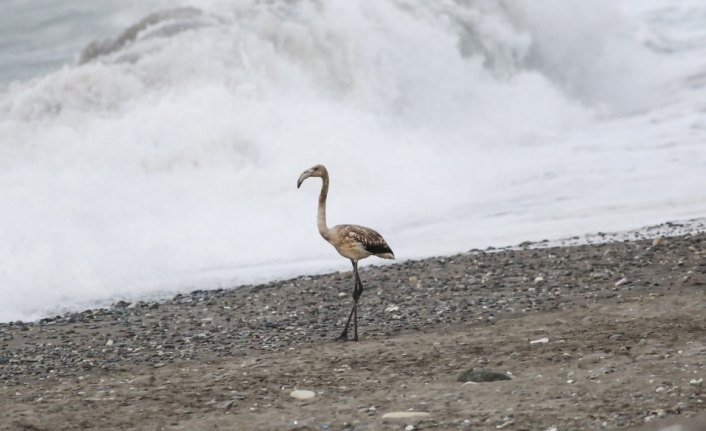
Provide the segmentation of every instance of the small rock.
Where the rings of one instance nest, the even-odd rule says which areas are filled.
[[[405,430],[406,431],[414,431],[416,428],[415,429],[414,425],[408,425],[404,428]]]
[[[502,429],[508,426],[513,424],[514,422],[514,420],[507,420],[507,421],[501,424],[496,426],[496,429]]]
[[[143,375],[145,376],[140,376],[136,377],[130,381],[131,384],[137,386],[148,386],[154,384],[155,380],[156,380],[154,375]]]
[[[700,379],[691,379],[689,382],[690,385],[697,386],[701,386],[703,383],[703,378],[698,378]]]
[[[622,285],[628,284],[628,282],[629,282],[627,278],[624,277],[619,280],[615,282],[615,286],[618,287]]]
[[[530,344],[541,344],[546,343],[550,340],[549,339],[548,337],[544,337],[542,338],[530,341]]]
[[[644,421],[646,422],[650,422],[655,419],[658,418],[662,418],[666,417],[666,413],[663,409],[659,409],[655,411],[650,413],[649,415],[645,416]]]
[[[315,392],[307,390],[295,390],[291,392],[290,391],[290,396],[294,398],[302,400],[310,399],[314,397],[315,397]]]
[[[540,276],[538,276],[534,279],[534,283],[536,284],[540,283],[544,281],[544,277]]]
[[[462,372],[458,377],[456,381],[463,382],[490,382],[508,380],[512,378],[505,373],[483,370],[477,370],[471,369]]]
[[[390,412],[383,414],[382,419],[395,419],[416,418],[421,418],[430,416],[430,413],[426,412],[410,411],[400,411],[396,412]]]
[[[114,342],[112,339],[109,339],[108,341],[107,339],[106,346],[111,346],[115,343]]]
[[[397,311],[399,310],[399,306],[395,305],[389,305],[385,310],[385,312],[392,312]]]
[[[216,404],[217,407],[225,410],[229,410],[231,408],[235,405],[235,400],[229,400],[227,401],[226,401]]]

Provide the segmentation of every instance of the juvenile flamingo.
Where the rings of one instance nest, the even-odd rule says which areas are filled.
[[[358,261],[373,255],[386,259],[394,259],[394,255],[391,249],[382,236],[375,230],[362,226],[349,224],[339,225],[329,228],[326,223],[326,203],[329,185],[329,173],[324,165],[316,165],[301,174],[297,182],[297,189],[309,177],[322,177],[322,188],[319,196],[317,222],[319,232],[324,239],[334,246],[340,255],[349,259],[352,263],[354,275],[353,305],[342,333],[336,340],[348,341],[348,330],[351,319],[354,315],[354,341],[358,341],[357,322],[357,305],[364,288],[358,273]]]

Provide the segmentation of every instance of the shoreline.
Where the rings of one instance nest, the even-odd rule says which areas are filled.
[[[0,324],[0,411],[0,429],[212,429],[320,429],[363,430],[416,428],[455,429],[495,429],[507,422],[506,429],[587,429],[635,426],[654,419],[688,417],[704,411],[703,383],[690,383],[706,376],[706,233],[561,246],[522,244],[515,248],[484,250],[360,269],[365,289],[359,309],[360,343],[334,343],[350,308],[351,271],[296,278],[231,289],[199,290],[163,301],[118,302],[111,307],[71,313],[27,323]],[[513,381],[465,385],[454,381],[458,373],[473,366],[512,372]],[[406,423],[383,421],[383,412],[410,408],[430,411],[431,416]],[[292,389],[311,389],[318,395],[311,401],[298,401],[287,396]],[[536,345],[528,342],[545,337],[550,341]]]
[[[490,246],[483,248],[473,248],[455,253],[398,260],[387,262],[378,260],[375,264],[370,265],[364,262],[361,268],[396,265],[408,262],[416,262],[438,258],[449,258],[471,252],[495,252],[533,248],[561,247],[583,245],[599,244],[629,240],[642,240],[653,239],[660,236],[667,237],[706,232],[706,218],[693,218],[689,219],[669,221],[628,230],[608,232],[601,232],[570,236],[556,239],[547,239],[535,241],[522,241],[518,243],[499,246]],[[216,291],[237,289],[282,282],[303,277],[315,277],[351,271],[347,269],[342,271],[330,270],[315,271],[311,274],[287,275],[256,283],[234,283],[226,287],[224,282],[212,283],[221,287],[184,288],[181,292],[155,292],[150,294],[93,301],[80,303],[73,306],[63,306],[53,310],[47,310],[34,319],[20,320],[8,320],[0,321],[0,325],[18,322],[26,324],[38,322],[43,319],[59,317],[94,310],[109,309],[120,303],[165,303],[180,295],[188,295],[195,291]],[[307,266],[309,262],[303,262],[302,266]]]

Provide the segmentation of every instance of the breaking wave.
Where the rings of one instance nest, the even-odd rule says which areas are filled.
[[[8,292],[0,297],[0,319],[25,318],[66,306],[201,287],[212,287],[343,267],[315,232],[315,182],[297,191],[294,186],[298,173],[316,163],[326,163],[332,175],[330,220],[368,224],[384,233],[400,258],[457,251],[473,246],[599,228],[616,196],[605,202],[591,191],[606,177],[604,160],[620,149],[605,128],[617,119],[631,120],[674,102],[672,71],[659,66],[665,59],[637,38],[646,23],[613,8],[613,2],[547,0],[528,2],[492,0],[423,2],[408,0],[371,2],[343,0],[251,1],[212,1],[198,8],[186,4],[150,13],[111,38],[92,41],[77,56],[77,62],[45,75],[12,83],[0,96],[0,284]],[[598,137],[597,158],[582,158]],[[624,214],[632,222],[642,200]],[[665,214],[659,204],[654,217]]]

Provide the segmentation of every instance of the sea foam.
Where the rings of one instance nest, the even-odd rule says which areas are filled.
[[[704,100],[693,95],[694,76],[704,73],[703,50],[682,45],[697,29],[659,21],[656,14],[667,2],[654,2],[651,9],[612,6],[613,2],[546,0],[528,3],[497,1],[329,1],[214,1],[194,7],[187,3],[154,9],[105,39],[93,40],[68,66],[9,84],[0,99],[0,320],[27,319],[57,311],[125,299],[274,279],[297,274],[348,269],[349,264],[318,236],[315,223],[318,182],[312,179],[296,190],[298,173],[319,162],[330,170],[329,223],[362,223],[382,232],[399,258],[404,259],[543,238],[626,228],[672,219],[703,215],[706,205],[706,177]],[[679,51],[657,50],[646,41],[655,41]]]

